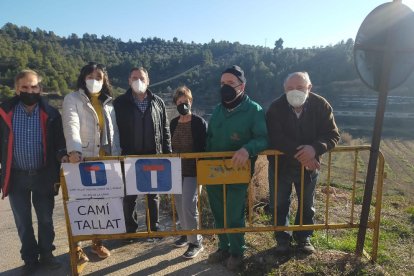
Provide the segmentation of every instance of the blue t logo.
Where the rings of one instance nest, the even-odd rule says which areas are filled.
[[[170,160],[166,159],[138,159],[135,164],[136,172],[136,183],[138,191],[143,192],[166,192],[171,190],[172,186],[171,164]]]
[[[106,174],[105,167],[104,163],[100,162],[92,162],[88,163],[80,163],[79,166],[81,181],[83,186],[103,186],[107,184],[107,179]]]

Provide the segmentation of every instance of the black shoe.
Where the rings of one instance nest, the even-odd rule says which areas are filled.
[[[20,276],[21,275],[30,275],[34,273],[37,269],[39,265],[39,261],[36,259],[34,260],[30,260],[24,261],[24,265],[22,267]]]
[[[288,241],[278,241],[277,243],[277,247],[275,248],[275,252],[277,255],[281,255],[288,254],[290,251],[290,242]]]
[[[51,270],[59,269],[60,268],[62,264],[60,263],[52,253],[44,255],[41,254],[39,260],[40,264]]]
[[[178,248],[184,247],[188,244],[187,240],[187,236],[181,236],[179,239],[174,242],[174,246]]]
[[[312,254],[316,251],[314,247],[311,243],[309,237],[298,242],[298,249],[307,254]]]
[[[230,252],[229,254],[228,250],[224,250],[219,248],[217,251],[209,255],[208,258],[207,262],[210,264],[218,263],[222,262],[224,263],[230,256]]]
[[[197,245],[190,243],[188,248],[186,252],[183,255],[184,258],[190,259],[195,258],[198,254],[204,250],[204,249],[202,245],[203,244]]]

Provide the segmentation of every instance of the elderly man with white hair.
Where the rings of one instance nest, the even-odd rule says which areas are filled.
[[[314,206],[315,188],[319,173],[320,165],[320,156],[335,147],[339,140],[339,135],[330,104],[323,97],[311,92],[312,85],[307,72],[294,72],[287,77],[284,83],[284,94],[273,102],[267,112],[266,117],[270,148],[278,150],[284,153],[279,159],[278,166],[277,207],[277,226],[289,226],[289,213],[291,192],[293,182],[298,198],[299,206],[301,206],[301,167],[304,166],[303,217],[303,225],[313,225],[315,210]],[[315,249],[309,240],[314,231],[307,230],[294,232],[293,237],[297,244],[298,249],[306,253],[313,253]],[[286,231],[275,232],[277,242],[276,253],[281,254],[290,253],[292,234]],[[269,179],[270,201],[270,212],[274,215],[275,162],[274,157],[269,157]],[[298,208],[295,220],[296,225],[300,223],[300,208]]]

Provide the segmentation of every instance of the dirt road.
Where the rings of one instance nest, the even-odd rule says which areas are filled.
[[[102,261],[89,252],[89,243],[85,242],[86,249],[85,250],[90,258],[90,262],[86,267],[82,275],[216,275],[236,275],[227,271],[223,265],[211,265],[206,262],[208,254],[215,250],[215,246],[211,245],[206,245],[204,251],[196,258],[192,260],[184,259],[181,255],[185,252],[186,248],[175,249],[172,245],[175,238],[170,237],[156,243],[144,241],[126,245],[120,241],[107,241],[106,245],[111,250],[112,256]],[[17,275],[20,273],[23,263],[20,257],[20,243],[9,202],[8,197],[4,200],[0,200],[0,255],[0,275],[6,276]],[[62,200],[59,195],[56,199],[54,218],[56,235],[55,242],[56,249],[53,254],[64,264],[60,270],[51,271],[41,268],[32,275],[70,275],[70,271],[68,251],[68,245]],[[34,227],[36,233],[37,231],[37,224],[35,220]],[[33,217],[36,217],[33,210]]]

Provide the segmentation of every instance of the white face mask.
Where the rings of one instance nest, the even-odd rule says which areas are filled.
[[[86,87],[90,93],[94,93],[92,94],[99,93],[101,90],[103,85],[103,81],[98,81],[94,79],[90,79],[86,80]]]
[[[287,92],[287,100],[289,104],[295,108],[301,107],[305,102],[307,98],[307,93],[304,92],[299,90],[291,90]]]
[[[131,87],[135,93],[141,94],[145,93],[147,89],[147,85],[142,81],[139,79],[137,80],[132,82]]]

